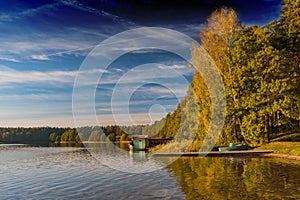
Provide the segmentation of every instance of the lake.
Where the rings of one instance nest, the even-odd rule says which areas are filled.
[[[296,161],[291,161],[275,158],[242,158],[206,157],[207,158],[193,157],[180,158],[175,161],[170,158],[157,159],[142,152],[131,154],[125,151],[123,157],[115,156],[118,152],[105,144],[100,144],[101,148],[97,147],[97,151],[93,151],[93,145],[86,148],[66,147],[36,147],[24,145],[0,145],[0,199],[119,199],[238,199],[300,199],[300,163]],[[165,163],[171,163],[166,166]]]

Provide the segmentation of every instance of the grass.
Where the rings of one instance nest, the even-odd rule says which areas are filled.
[[[272,141],[274,142],[278,141],[285,142],[300,142],[300,133],[294,133],[290,134],[286,134],[279,137],[273,139]]]
[[[272,139],[270,143],[263,145],[255,149],[262,150],[273,150],[275,154],[284,154],[294,156],[300,156],[300,133],[291,133],[293,134],[288,134],[282,135],[279,137]]]
[[[260,150],[273,150],[275,154],[284,154],[296,156],[300,156],[300,142],[273,142],[266,144],[261,146],[261,147],[255,149]]]
[[[181,153],[186,152],[187,148],[190,146],[191,142],[188,140],[183,140],[179,142],[177,140],[176,142],[174,141],[166,144],[158,145],[149,149],[150,152],[156,152],[167,153],[174,152]]]
[[[294,156],[300,156],[300,133],[291,133],[293,134],[288,134],[282,135],[276,138],[272,139],[270,143],[266,144],[263,145],[257,148],[254,149],[259,150],[273,150],[275,154],[284,154]],[[172,142],[166,145],[159,145],[149,149],[152,152],[184,152],[189,149],[190,145],[191,145],[190,141],[183,141],[179,142]]]

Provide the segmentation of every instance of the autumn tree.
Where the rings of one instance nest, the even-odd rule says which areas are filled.
[[[241,24],[238,22],[238,18],[237,13],[232,9],[222,8],[213,12],[210,18],[208,18],[205,28],[201,31],[200,36],[202,46],[212,58],[215,63],[219,69],[222,75],[225,80],[231,72],[232,70],[229,63],[230,59],[230,49],[236,36],[238,32],[241,28]],[[193,58],[196,63],[196,55]]]
[[[200,36],[202,46],[207,52],[215,63],[221,74],[224,82],[227,94],[228,104],[226,124],[222,137],[221,143],[225,143],[232,139],[232,132],[238,141],[238,137],[236,129],[237,124],[237,120],[230,109],[235,106],[235,97],[232,92],[232,88],[230,84],[229,84],[232,72],[232,68],[230,64],[231,56],[230,52],[234,41],[237,36],[239,31],[242,27],[240,23],[238,23],[238,18],[237,14],[233,9],[221,8],[220,10],[216,10],[207,21],[205,28],[201,31]],[[210,117],[208,109],[210,109],[209,95],[203,81],[201,76],[196,73],[193,83],[197,96],[200,102],[202,102],[200,106],[202,110],[202,115],[201,117],[204,122],[204,126],[206,126],[206,130],[210,119],[208,118]],[[201,58],[199,48],[202,48],[194,45],[192,51],[192,56],[193,64],[201,68],[207,67]]]
[[[282,46],[282,48],[286,48],[294,54],[294,58],[296,61],[298,65],[299,68],[300,66],[300,0],[283,0],[282,4],[283,8],[280,12],[281,15],[279,20],[277,22],[277,30],[278,38],[280,38],[280,40],[281,44],[277,44]]]

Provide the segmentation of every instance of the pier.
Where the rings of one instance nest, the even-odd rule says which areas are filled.
[[[175,153],[154,153],[151,155],[156,156],[173,156],[180,157],[178,156],[187,157],[228,157],[232,157],[237,156],[235,157],[244,156],[258,156],[266,154],[270,154],[273,153],[273,150],[241,150],[237,151],[221,151],[201,152],[193,152]]]

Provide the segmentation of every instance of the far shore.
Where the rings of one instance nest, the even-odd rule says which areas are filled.
[[[83,141],[82,143],[90,144],[105,143],[130,143],[130,141]]]
[[[101,144],[105,143],[103,144],[108,143],[130,143],[130,141],[83,141],[79,143],[86,144]],[[57,144],[75,144],[78,142],[70,141],[62,141],[58,142],[54,142]]]

